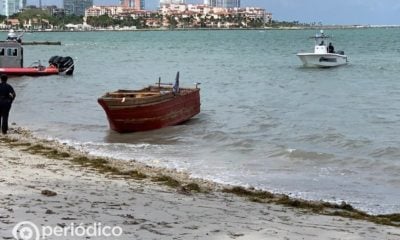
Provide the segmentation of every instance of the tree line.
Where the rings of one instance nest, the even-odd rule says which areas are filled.
[[[86,17],[86,23],[96,28],[104,28],[116,26],[123,27],[131,27],[133,26],[139,29],[163,26],[166,22],[170,28],[179,28],[181,27],[188,28],[192,27],[197,28],[215,27],[219,24],[226,24],[233,23],[232,27],[249,28],[258,28],[268,26],[272,27],[287,26],[303,26],[305,25],[298,22],[285,22],[271,21],[266,23],[262,18],[249,18],[244,15],[237,15],[229,14],[221,16],[218,19],[208,15],[204,16],[199,14],[187,16],[179,15],[163,15],[155,12],[147,16],[139,16],[135,17],[129,16],[124,16],[112,17],[108,15],[104,15],[96,17]],[[49,10],[37,9],[28,9],[13,15],[8,18],[4,16],[0,16],[0,20],[6,24],[7,24],[8,19],[19,19],[19,28],[24,29],[24,24],[31,20],[31,24],[30,28],[37,29],[44,29],[52,27],[54,29],[61,30],[65,30],[67,24],[83,24],[83,16],[70,15],[66,15],[62,13],[51,14]]]

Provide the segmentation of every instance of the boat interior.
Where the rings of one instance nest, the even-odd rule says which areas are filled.
[[[105,97],[118,98],[145,98],[163,95],[172,94],[172,88],[170,87],[165,87],[152,86],[139,90],[120,90],[113,92],[111,92],[107,93]]]

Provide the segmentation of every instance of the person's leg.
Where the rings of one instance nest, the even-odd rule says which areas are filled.
[[[2,132],[3,134],[7,134],[8,128],[8,114],[9,116],[8,112],[5,112],[3,116],[2,117]]]
[[[3,134],[4,133],[3,128],[4,121],[3,114],[3,108],[0,108],[0,126],[2,130]]]
[[[2,122],[1,126],[2,128],[2,132],[3,134],[7,134],[8,128],[8,119],[9,113],[11,106],[7,106],[3,107],[1,111],[3,112],[1,114],[2,118]]]

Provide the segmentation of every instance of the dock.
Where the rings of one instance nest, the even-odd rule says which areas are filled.
[[[61,45],[61,42],[59,41],[53,41],[55,42],[49,41],[31,41],[29,42],[22,42],[22,45]]]

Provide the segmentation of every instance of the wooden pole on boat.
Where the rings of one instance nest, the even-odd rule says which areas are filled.
[[[175,84],[173,86],[173,92],[175,93],[179,93],[179,75],[180,77],[179,70],[176,75],[175,82]]]

